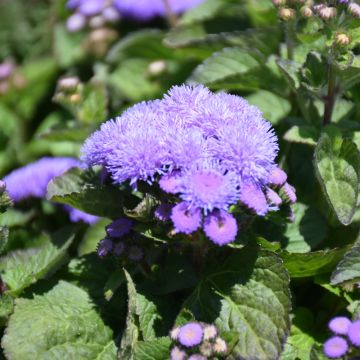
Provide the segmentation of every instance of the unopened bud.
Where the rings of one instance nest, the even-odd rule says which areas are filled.
[[[111,251],[113,247],[113,243],[111,239],[107,238],[104,238],[104,239],[100,241],[98,245],[97,252],[100,257],[104,257],[110,254]]]
[[[341,33],[336,35],[336,42],[338,45],[345,46],[349,45],[350,41],[350,40],[349,36],[343,33]]]
[[[322,19],[325,20],[329,20],[335,17],[337,13],[336,8],[334,7],[328,7],[326,6],[319,10],[319,14]]]
[[[86,23],[86,17],[83,15],[79,13],[75,13],[67,19],[66,26],[67,30],[70,32],[76,32],[81,30],[85,27]]]
[[[355,3],[350,3],[348,7],[349,12],[354,16],[358,18],[360,18],[360,5],[359,5]]]
[[[148,68],[148,72],[152,75],[156,76],[162,74],[166,69],[166,62],[162,60],[158,60],[150,63]]]
[[[294,18],[295,14],[295,11],[293,9],[289,8],[281,8],[279,11],[279,15],[282,20],[287,21],[288,21]]]
[[[5,62],[0,64],[0,79],[6,79],[11,76],[13,72],[15,67],[13,63],[11,62]]]
[[[91,18],[89,22],[89,26],[94,29],[100,28],[100,27],[104,26],[106,21],[105,20],[103,16],[99,15]]]
[[[0,193],[2,193],[6,188],[6,183],[2,180],[0,180]]]
[[[80,103],[81,101],[81,95],[76,93],[77,94],[73,94],[69,97],[69,101],[73,104],[75,105]]]
[[[79,84],[80,82],[79,78],[75,77],[67,77],[58,80],[58,86],[60,90],[67,91],[74,91]]]
[[[301,13],[304,17],[309,18],[313,16],[313,12],[310,7],[305,6],[305,8],[304,6],[301,10]]]
[[[272,2],[276,7],[283,6],[286,4],[286,0],[272,0]]]

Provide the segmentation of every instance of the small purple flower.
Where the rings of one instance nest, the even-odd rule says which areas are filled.
[[[66,27],[69,32],[75,32],[79,31],[85,27],[86,23],[86,17],[83,15],[79,13],[75,13],[68,18],[66,22]]]
[[[102,16],[106,21],[111,22],[115,22],[119,20],[120,19],[120,15],[116,8],[115,8],[111,6],[104,9],[102,13]]]
[[[141,260],[144,256],[144,252],[139,246],[133,245],[135,246],[130,246],[128,252],[128,257],[130,260],[137,261]]]
[[[268,206],[266,198],[262,190],[258,185],[250,183],[242,185],[240,190],[241,192],[240,196],[240,200],[250,209],[256,212],[258,215],[263,216],[268,212]]]
[[[127,218],[120,218],[107,225],[106,230],[107,235],[112,238],[120,238],[129,233],[131,229],[133,224],[132,220],[131,220]]]
[[[207,360],[207,357],[203,356],[200,354],[195,354],[191,355],[188,359],[189,360]]]
[[[108,255],[109,255],[113,248],[113,244],[112,240],[108,238],[105,238],[101,240],[98,245],[97,252],[100,257],[104,257]]]
[[[170,355],[170,360],[185,360],[187,357],[186,353],[178,347],[176,346],[171,350]]]
[[[239,187],[237,181],[237,177],[235,173],[231,171],[227,171],[216,161],[209,160],[195,165],[190,169],[183,172],[179,182],[180,196],[183,200],[188,202],[191,207],[204,209],[205,214],[216,208],[226,210],[230,204],[236,203],[239,196]]]
[[[283,170],[278,167],[274,167],[270,173],[269,179],[269,183],[275,185],[279,186],[283,185],[286,181],[287,179],[287,175]]]
[[[86,16],[93,16],[99,14],[103,9],[105,4],[105,0],[82,0],[78,6],[78,11],[82,14]]]
[[[185,202],[181,202],[175,206],[172,210],[171,219],[174,225],[177,232],[181,232],[187,234],[189,234],[195,231],[200,227],[202,218],[200,209],[190,209],[189,204]]]
[[[352,2],[348,5],[348,9],[350,13],[354,16],[358,18],[360,18],[360,5],[354,2]]]
[[[184,346],[189,347],[197,346],[198,345],[202,342],[203,336],[203,330],[201,325],[195,322],[190,322],[180,328],[180,331],[178,337],[179,342]]]
[[[170,220],[173,207],[173,205],[171,204],[160,204],[156,209],[154,214],[157,219],[164,222]]]
[[[235,219],[232,215],[227,212],[223,210],[216,210],[205,218],[203,227],[204,231],[208,238],[216,244],[222,246],[231,242],[235,240],[238,228],[237,229],[237,224]]]
[[[347,334],[349,339],[352,344],[358,347],[360,347],[360,319],[359,319],[354,322],[350,324]]]
[[[336,336],[327,340],[324,344],[323,350],[325,355],[330,358],[338,358],[346,354],[348,350],[349,347],[346,341],[346,340],[341,337],[337,336]]]
[[[125,246],[123,242],[119,242],[115,244],[114,245],[112,251],[115,256],[121,256],[123,253],[125,249]]]
[[[281,197],[273,190],[271,188],[267,188],[266,191],[266,196],[268,200],[270,203],[271,204],[278,206],[281,205],[282,201]]]
[[[8,61],[9,62],[4,62],[0,64],[0,80],[6,79],[7,78],[11,76],[13,72],[15,67],[13,63]]]
[[[3,178],[6,184],[8,193],[13,200],[17,202],[30,197],[45,198],[48,184],[53,178],[62,174],[66,171],[73,167],[79,166],[80,162],[77,159],[62,157],[53,158],[45,157],[41,159],[15,170]]]
[[[330,330],[336,334],[345,335],[348,333],[349,326],[351,325],[351,322],[347,317],[341,316],[337,317],[333,317],[335,318],[331,319],[328,325]]]
[[[296,192],[295,188],[288,183],[286,182],[281,189],[284,196],[287,201],[292,204],[296,202],[297,201]]]
[[[173,174],[169,174],[162,176],[162,177],[159,181],[159,185],[161,189],[167,193],[171,194],[175,194],[179,192],[180,178],[179,174],[175,173],[171,173]]]

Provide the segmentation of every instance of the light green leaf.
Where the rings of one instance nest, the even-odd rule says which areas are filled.
[[[266,66],[266,60],[253,51],[236,47],[227,48],[215,53],[202,64],[195,69],[188,82],[196,84],[204,84],[215,89],[240,89],[255,90],[267,86],[266,84],[272,83],[273,88],[276,88],[281,80],[270,68]]]
[[[168,359],[169,357],[171,341],[168,337],[164,337],[155,339],[146,342],[144,341],[140,341],[136,343],[134,351],[134,359],[139,360],[161,360]]]
[[[84,172],[78,168],[73,168],[62,175],[53,179],[48,185],[47,198],[52,201],[67,204],[73,207],[91,214],[106,217],[115,218],[120,216],[123,211],[123,199],[122,192],[114,186],[110,185],[101,185],[99,176],[90,171]]]
[[[350,224],[354,215],[356,208],[359,190],[360,172],[360,156],[356,145],[351,141],[346,139],[342,140],[340,135],[328,132],[323,133],[315,149],[314,164],[318,179],[329,204],[336,214],[340,222],[345,225]]]
[[[66,359],[87,360],[116,360],[116,348],[112,336],[112,330],[106,326],[96,310],[88,294],[83,290],[67,282],[61,281],[53,289],[43,295],[35,295],[33,299],[17,299],[15,305],[15,312],[11,317],[2,342],[2,346],[8,359],[14,359],[31,360],[35,359],[44,360]]]
[[[350,281],[360,281],[360,240],[357,240],[354,246],[345,254],[343,258],[339,263],[334,271],[331,276],[331,285],[338,285],[345,282]]]
[[[319,130],[317,129],[313,126],[309,125],[305,125],[297,126],[295,125],[290,128],[284,135],[284,139],[290,142],[304,144],[312,146],[316,146],[318,138],[319,138]]]
[[[244,359],[270,360],[279,358],[290,327],[290,320],[289,315],[291,305],[289,287],[289,278],[280,258],[274,253],[248,247],[234,253],[222,266],[201,280],[198,286],[183,306],[192,311],[196,319],[208,322],[215,322],[221,333],[232,332],[238,334],[238,339],[227,359]]]
[[[52,237],[48,239],[38,248],[32,248],[25,250],[19,250],[8,254],[0,259],[0,268],[1,278],[7,286],[9,294],[17,295],[25,288],[36,282],[38,280],[45,277],[49,272],[55,270],[64,259],[68,248],[71,244],[74,238],[74,228],[69,227],[58,231]]]
[[[271,92],[263,90],[261,90],[245,98],[250,102],[250,104],[257,106],[263,112],[263,116],[273,124],[276,124],[282,119],[290,112],[291,108],[289,101],[285,99],[278,96]]]

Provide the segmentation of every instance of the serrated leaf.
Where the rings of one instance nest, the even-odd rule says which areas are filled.
[[[234,252],[222,266],[201,280],[198,286],[183,306],[193,312],[197,320],[216,323],[221,332],[235,332],[238,336],[238,341],[226,359],[271,360],[279,358],[290,327],[290,320],[289,315],[291,306],[288,275],[282,264],[281,259],[274,253],[248,247],[242,250]]]
[[[314,163],[318,179],[321,185],[329,204],[332,208],[337,216],[338,220],[345,225],[350,224],[354,215],[356,208],[359,190],[360,172],[360,156],[356,145],[351,141],[347,139],[342,140],[339,135],[328,132],[323,133],[319,140],[315,150]]]
[[[339,263],[334,271],[331,276],[331,285],[338,285],[347,281],[355,280],[360,281],[360,240],[357,240],[354,246],[345,254],[343,258]]]
[[[279,68],[285,76],[286,79],[291,87],[294,91],[298,89],[300,86],[300,80],[299,76],[300,64],[296,63],[292,61],[288,60],[278,59],[277,64]]]
[[[124,268],[124,271],[128,286],[128,312],[125,331],[121,341],[121,346],[119,352],[120,359],[132,359],[137,360],[135,350],[138,340],[142,339],[145,341],[154,341],[156,337],[154,326],[155,321],[160,318],[155,304],[149,300],[144,295],[137,292],[135,286],[135,285],[128,272]]]
[[[8,327],[2,341],[2,346],[8,359],[14,359],[31,360],[35,359],[48,360],[60,359],[95,360],[116,360],[116,348],[112,336],[112,330],[106,326],[96,310],[88,294],[83,290],[67,282],[61,281],[53,289],[43,295],[35,295],[33,299],[17,299],[14,313],[10,318]]]
[[[24,289],[47,275],[50,271],[54,270],[65,257],[67,249],[71,244],[74,238],[74,228],[69,227],[58,231],[50,238],[46,240],[44,244],[37,248],[32,248],[24,250],[18,250],[8,254],[0,259],[0,268],[1,278],[7,286],[9,294],[18,295]]]
[[[194,84],[204,84],[215,89],[238,89],[255,90],[267,86],[266,84],[272,83],[275,89],[281,79],[265,64],[266,60],[261,56],[253,51],[236,47],[227,48],[215,53],[202,64],[195,69],[188,82]]]
[[[5,324],[7,319],[13,311],[14,307],[14,300],[11,295],[7,294],[9,293],[5,293],[0,296],[0,327],[1,327]]]
[[[73,168],[62,175],[53,179],[48,185],[47,198],[52,201],[66,204],[90,214],[104,217],[115,218],[119,217],[123,211],[123,196],[121,191],[113,185],[101,185],[99,176],[91,172],[85,172],[78,168]]]
[[[292,278],[297,278],[308,277],[320,274],[327,273],[331,272],[347,250],[349,248],[346,247],[328,250],[324,250],[307,253],[289,253],[285,251],[281,252],[280,254],[289,273]]]
[[[140,341],[136,343],[134,351],[134,359],[139,360],[161,360],[168,359],[169,357],[171,341],[169,337],[163,337],[161,338],[154,339],[151,341],[146,342],[144,341]]]

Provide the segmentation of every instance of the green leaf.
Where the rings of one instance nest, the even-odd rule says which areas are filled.
[[[291,253],[305,253],[315,249],[315,248],[319,246],[326,237],[328,230],[327,222],[317,210],[300,203],[296,203],[292,207],[295,217],[294,222],[288,223],[284,235],[286,239],[282,241],[284,250],[285,250]]]
[[[133,281],[127,271],[124,268],[124,271],[128,286],[128,312],[126,324],[126,329],[122,338],[119,353],[120,358],[131,359],[137,360],[138,359],[135,354],[135,346],[138,340],[151,341],[155,340],[156,336],[154,326],[155,321],[160,318],[155,304],[149,300],[143,295],[137,292]]]
[[[360,156],[356,145],[351,141],[346,139],[342,140],[340,136],[329,131],[323,133],[315,149],[314,164],[318,179],[329,204],[336,214],[340,222],[345,225],[350,224],[354,215],[356,208],[359,190],[360,172]]]
[[[0,327],[1,327],[6,323],[7,319],[12,313],[14,309],[14,299],[7,293],[5,293],[0,296]]]
[[[255,359],[262,360],[279,358],[290,327],[290,320],[289,315],[291,305],[289,287],[289,278],[280,258],[274,253],[248,247],[242,250],[235,251],[222,266],[201,280],[198,286],[183,306],[193,312],[197,320],[205,321],[210,323],[215,321],[221,333],[234,332],[238,334],[238,341],[227,359]]]
[[[161,360],[168,359],[169,357],[171,341],[169,337],[163,337],[159,338],[146,342],[144,341],[140,341],[136,343],[134,351],[134,359],[139,360]]]
[[[331,276],[331,285],[338,285],[348,281],[360,281],[360,240],[357,240],[354,246],[345,254],[343,258],[339,263],[334,271]]]
[[[271,92],[263,90],[261,90],[245,98],[250,102],[250,104],[257,106],[263,112],[263,116],[273,124],[275,125],[282,119],[290,112],[291,108],[289,101],[285,99],[278,96]],[[268,105],[271,104],[271,106]]]
[[[0,255],[3,253],[8,243],[9,230],[8,227],[6,227],[0,226]]]
[[[11,317],[2,342],[6,357],[12,359],[31,360],[35,359],[48,360],[58,359],[97,360],[116,360],[116,348],[112,336],[112,330],[106,326],[96,310],[88,294],[83,290],[67,282],[61,281],[53,289],[42,295],[35,295],[33,299],[17,299],[15,305],[15,312]]]
[[[277,64],[279,68],[285,76],[286,79],[288,83],[294,91],[298,89],[300,86],[300,80],[299,71],[301,67],[300,64],[296,63],[292,61],[288,60],[278,59]]]
[[[215,89],[237,89],[256,90],[263,87],[267,87],[270,82],[275,90],[281,79],[265,64],[266,60],[253,51],[236,47],[231,48],[227,48],[215,53],[202,64],[197,67],[188,81],[197,84],[204,84]]]
[[[289,253],[285,251],[281,252],[280,254],[289,273],[292,278],[297,278],[308,277],[320,274],[327,273],[331,272],[342,257],[348,248],[349,247],[344,247],[328,250],[324,250],[307,253]]]
[[[74,238],[74,229],[69,227],[58,231],[50,238],[46,239],[43,245],[37,248],[33,248],[25,250],[19,250],[8,254],[0,259],[0,268],[1,278],[7,286],[9,294],[17,295],[25,288],[36,282],[38,280],[45,277],[50,271],[54,271],[65,258],[67,249],[71,244]]]
[[[317,343],[312,334],[314,330],[315,326],[314,318],[310,310],[302,307],[298,307],[295,311],[294,318],[292,321],[291,332],[289,338],[288,338],[283,352],[281,356],[281,360],[308,359],[310,358],[311,348],[312,350],[313,345]]]
[[[84,172],[78,168],[74,168],[49,182],[47,196],[48,200],[65,204],[94,215],[112,218],[119,217],[123,211],[123,199],[122,192],[114,186],[110,185],[100,185],[100,176],[90,171]]]
[[[319,130],[313,126],[309,125],[305,125],[297,126],[295,125],[290,128],[284,135],[284,139],[290,142],[304,144],[312,146],[316,146],[318,138],[319,138]]]

